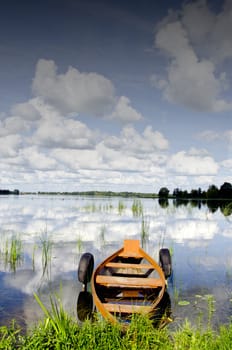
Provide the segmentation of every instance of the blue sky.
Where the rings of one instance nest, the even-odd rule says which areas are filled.
[[[2,1],[0,15],[0,124],[1,188],[18,189],[22,191],[61,191],[102,190],[156,192],[165,185],[172,191],[176,187],[189,190],[200,187],[206,190],[210,184],[222,185],[226,181],[231,182],[232,162],[232,96],[231,92],[232,74],[232,1],[142,1],[77,0],[17,1]]]

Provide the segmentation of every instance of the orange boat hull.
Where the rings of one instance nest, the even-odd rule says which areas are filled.
[[[163,271],[156,261],[151,258],[140,246],[139,240],[124,240],[124,246],[102,262],[94,271],[91,282],[91,286],[94,304],[103,317],[109,320],[113,323],[125,321],[128,321],[134,313],[152,314],[161,300],[166,289],[166,280]]]

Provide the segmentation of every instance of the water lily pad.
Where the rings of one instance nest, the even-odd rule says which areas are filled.
[[[181,301],[180,302],[179,300],[178,305],[183,306],[189,305],[191,303],[189,301],[183,300]]]

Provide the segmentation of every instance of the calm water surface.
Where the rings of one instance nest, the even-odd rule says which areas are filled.
[[[99,198],[68,196],[54,196],[22,195],[18,196],[0,196],[0,324],[6,324],[13,318],[25,328],[31,327],[43,315],[34,298],[33,293],[38,293],[44,304],[49,305],[49,296],[55,292],[60,297],[65,309],[76,318],[76,302],[81,286],[77,279],[77,270],[80,257],[83,252],[90,251],[94,256],[96,264],[113,252],[121,247],[125,238],[140,239],[144,248],[153,258],[157,259],[160,247],[168,247],[172,253],[173,274],[168,283],[168,292],[170,296],[174,325],[179,325],[187,316],[193,323],[198,322],[206,323],[210,320],[215,325],[229,322],[232,314],[232,215],[225,217],[220,210],[212,213],[207,206],[193,207],[189,204],[176,207],[170,200],[168,207],[161,208],[157,200],[141,199],[142,214],[131,210],[135,199],[113,198]],[[20,253],[16,264],[12,263],[10,252],[12,243],[18,241]],[[211,315],[212,305],[214,310]]]

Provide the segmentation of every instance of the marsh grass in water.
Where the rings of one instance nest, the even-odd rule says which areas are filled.
[[[111,202],[102,204],[96,205],[97,204],[93,202],[89,204],[86,204],[83,208],[86,212],[93,213],[107,212],[111,212],[113,210],[113,206]]]
[[[208,305],[208,329],[210,329],[212,323],[212,319],[215,312],[215,301],[213,295],[206,295],[206,297]]]
[[[37,244],[35,244],[33,245],[32,258],[32,268],[34,272],[35,270],[35,254],[38,247]]]
[[[51,272],[51,264],[52,248],[52,244],[53,246],[52,240],[48,237],[47,232],[44,232],[40,238],[40,244],[42,251],[42,263],[43,277],[45,274],[46,273],[48,277],[50,276]]]
[[[143,206],[141,200],[137,199],[134,199],[133,202],[131,210],[132,209],[133,216],[135,217],[139,217],[143,215]]]
[[[178,290],[175,292],[177,295],[173,295],[173,300],[175,300],[176,307],[177,306],[183,308],[187,307],[192,307],[195,309],[196,319],[196,324],[199,329],[211,330],[215,324],[214,320],[215,308],[216,302],[213,295],[209,294],[202,295],[196,294],[194,299],[190,298],[192,299],[187,300],[182,298],[181,292],[182,291]]]
[[[118,205],[118,211],[119,215],[122,215],[126,208],[126,207],[125,203],[121,200],[119,200]]]
[[[9,262],[12,270],[15,271],[17,266],[22,260],[23,256],[22,241],[17,237],[13,237],[12,241],[11,239],[10,251]]]
[[[83,240],[82,240],[80,235],[79,234],[77,241],[77,250],[79,254],[82,252],[83,248]]]
[[[104,203],[102,206],[102,210],[103,212],[107,212],[107,213],[112,211],[114,207],[112,206],[114,205],[110,202],[108,203]]]
[[[100,232],[99,236],[100,244],[102,248],[105,246],[106,240],[105,238],[106,232],[107,229],[105,224],[103,224],[100,228]]]
[[[164,247],[165,238],[166,234],[166,230],[162,230],[162,232],[161,230],[158,236],[158,249],[160,249]]]
[[[8,265],[10,266],[10,270],[16,272],[17,266],[19,266],[23,259],[23,247],[22,242],[20,238],[16,236],[12,236],[10,240],[6,239],[1,250],[1,256],[4,262],[5,266],[5,269]]]
[[[145,215],[142,215],[141,228],[141,242],[142,248],[145,248],[145,246],[148,242],[149,238],[149,231],[150,225],[149,218],[144,216]]]
[[[172,284],[173,300],[173,304],[175,305],[179,305],[177,304],[181,301],[180,297],[182,293],[182,281],[179,281],[177,286],[177,282],[175,278],[175,274],[172,274]]]

